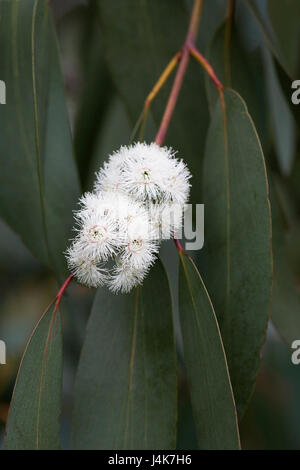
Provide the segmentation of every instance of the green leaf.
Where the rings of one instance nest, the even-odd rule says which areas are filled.
[[[282,57],[286,62],[288,71],[290,71],[290,75],[297,78],[297,73],[299,73],[299,61],[300,57],[299,53],[300,41],[300,2],[297,0],[267,0],[268,11],[272,27],[275,34],[281,59]]]
[[[80,175],[85,191],[88,187],[88,178],[91,160],[94,156],[97,139],[99,132],[103,127],[111,104],[115,94],[107,68],[104,61],[102,42],[99,25],[97,2],[90,2],[88,5],[83,7],[83,11],[78,12],[81,18],[83,30],[81,34],[81,55],[83,78],[83,89],[80,97],[74,136],[74,141],[75,151]]]
[[[193,262],[187,256],[180,254],[179,291],[179,304],[184,350],[184,358],[187,370],[195,421],[197,429],[199,444],[202,449],[215,449],[220,450],[239,449],[240,445],[236,411],[224,348],[214,309],[202,279]]]
[[[275,61],[275,68],[278,80],[279,80],[280,86],[284,96],[287,103],[291,103],[289,108],[293,115],[298,127],[299,127],[300,119],[300,107],[299,105],[295,105],[291,102],[292,96],[292,94],[296,91],[298,87],[296,88],[292,88],[292,83],[290,78],[280,66]]]
[[[104,119],[101,124],[101,129],[98,129],[98,133],[92,157],[89,163],[89,167],[87,173],[86,184],[88,189],[90,190],[94,187],[95,174],[107,159],[107,155],[111,154],[117,149],[126,143],[131,132],[130,123],[122,101],[115,95],[112,100],[112,102],[108,109]]]
[[[23,1],[14,0],[0,2],[0,40],[3,45],[0,60],[1,79],[5,81],[7,90],[6,105],[1,106],[0,121],[1,132],[0,155],[1,172],[0,177],[0,214],[6,221],[22,238],[27,247],[38,257],[41,262],[52,267],[60,278],[65,277],[66,269],[63,253],[69,237],[72,223],[72,210],[79,194],[78,178],[72,152],[71,136],[69,127],[55,36],[48,2],[41,0],[31,0]]]
[[[296,152],[296,147],[297,133],[295,120],[291,108],[293,106],[290,102],[291,96],[288,102],[283,93],[276,71],[276,69],[271,54],[265,49],[264,54],[266,75],[267,81],[266,86],[269,104],[270,113],[273,130],[275,148],[280,169],[284,175],[289,175],[292,168]]]
[[[300,337],[300,302],[295,279],[288,262],[286,235],[284,229],[284,221],[275,192],[273,196],[271,200],[272,204],[272,210],[273,232],[272,243],[274,258],[274,283],[272,305],[271,318],[276,328],[288,347],[291,347],[292,342]]]
[[[263,66],[259,55],[255,52],[250,52],[245,50],[242,44],[241,38],[234,24],[232,26],[228,53],[225,53],[226,35],[226,26],[224,22],[216,31],[209,46],[207,57],[221,82],[226,86],[231,87],[243,96],[249,107],[249,111],[254,120],[259,136],[263,144],[263,148],[267,148],[268,140],[266,108],[267,101],[265,97],[263,82]],[[207,76],[207,88],[210,105],[212,112],[218,98],[218,94],[215,86]]]
[[[177,400],[176,383],[176,363],[173,333],[171,300],[167,278],[161,264],[157,262],[142,286],[125,296],[112,294],[102,289],[98,291],[89,321],[76,381],[72,436],[72,449],[171,449],[175,447],[176,433],[176,404]]]
[[[300,2],[297,0],[267,0],[267,3],[260,0],[246,0],[247,5],[259,24],[266,40],[273,53],[281,65],[292,78],[296,78],[298,65],[300,38],[299,32],[300,20]]]
[[[142,110],[144,101],[167,64],[180,48],[185,36],[188,23],[188,16],[184,4],[167,0],[161,3],[157,0],[141,2],[130,0],[125,3],[121,0],[116,0],[112,3],[108,0],[102,0],[98,2],[100,15],[101,28],[108,65],[118,90],[127,107],[132,121],[136,121]],[[168,17],[169,35],[165,34],[165,22]],[[170,6],[173,10],[170,16]]]
[[[108,0],[99,0],[101,27],[108,66],[117,89],[128,110],[132,124],[136,122],[143,108],[144,101],[168,63],[181,47],[184,41],[187,32],[189,16],[184,2],[175,2],[171,0],[155,0],[139,2],[135,0],[116,0],[112,2]],[[167,135],[165,143],[175,148],[184,158],[194,176],[201,174],[203,153],[208,124],[208,112],[204,81],[204,72],[198,64],[191,60]],[[172,81],[172,77],[156,98],[152,107],[154,120],[157,128],[161,120]],[[192,200],[200,202],[200,181],[192,187]],[[154,140],[155,132],[146,132],[146,140]]]
[[[45,312],[35,328],[27,345],[19,370],[10,407],[6,432],[5,449],[10,450],[52,450],[59,449],[59,432],[60,426],[59,421],[61,410],[62,368],[62,332],[60,314],[51,307]]]
[[[267,179],[263,154],[255,128],[244,102],[238,94],[231,90],[225,90],[224,95],[224,110],[219,102],[215,108],[208,136],[204,164],[205,239],[206,254],[205,267],[205,280],[218,316],[227,357],[236,402],[239,416],[243,413],[251,395],[260,364],[260,350],[264,342],[269,310],[272,275],[271,240],[271,221]]]

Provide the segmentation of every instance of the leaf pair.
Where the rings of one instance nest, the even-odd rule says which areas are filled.
[[[92,310],[79,366],[75,394],[73,421],[72,449],[173,449],[176,445],[177,403],[176,355],[173,331],[172,306],[167,278],[161,263],[157,262],[143,287],[126,296],[116,296],[104,290],[99,290]],[[186,361],[200,443],[202,448],[225,449],[239,448],[239,442],[236,413],[224,350],[213,307],[197,269],[189,259],[181,255],[181,267],[179,288],[181,317]],[[7,430],[6,449],[48,449],[58,448],[62,357],[60,319],[49,309],[36,327],[25,353],[12,401]]]
[[[72,447],[78,449],[173,449],[176,444],[176,423],[177,419],[176,364],[172,319],[172,309],[168,282],[161,264],[157,262],[145,284],[127,297],[117,297],[100,291],[97,296],[90,319],[77,377],[75,396]],[[211,302],[196,267],[182,255],[179,289],[181,320],[186,362],[192,393],[195,417],[199,432],[199,440],[202,448],[230,449],[239,447],[238,434],[234,402],[222,342]]]

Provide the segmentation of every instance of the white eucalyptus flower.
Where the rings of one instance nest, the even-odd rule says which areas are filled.
[[[88,258],[82,253],[80,249],[75,242],[67,251],[67,255],[66,253],[69,268],[80,283],[89,287],[93,287],[95,288],[104,285],[107,280],[107,274],[105,269],[97,265],[96,261]]]
[[[104,191],[120,192],[121,190],[122,176],[122,172],[116,166],[116,168],[112,165],[105,163],[103,168],[96,174],[96,182],[94,188],[97,193],[106,192]]]
[[[163,175],[161,184],[162,190],[165,194],[165,198],[168,202],[172,202],[176,204],[184,205],[188,201],[190,187],[189,180],[191,176],[189,171],[184,163],[180,159],[180,161],[173,159],[172,162],[172,167],[168,173]]]
[[[122,263],[119,262],[115,267],[111,276],[109,280],[109,288],[112,292],[116,293],[120,292],[123,293],[127,293],[131,291],[135,287],[141,284],[148,272],[148,268],[141,269],[137,269],[133,267],[129,264],[124,262]]]
[[[127,157],[124,164],[123,173],[123,186],[126,191],[139,201],[153,201],[162,200],[163,196],[162,187],[162,179],[164,175],[167,175],[171,167],[170,160],[171,153],[166,148],[162,148],[153,143],[149,145],[142,143],[137,143],[127,149]]]
[[[91,214],[95,214],[98,210],[99,206],[99,197],[98,195],[93,193],[88,192],[86,193],[80,197],[79,202],[80,208],[79,210],[75,212],[75,218],[80,225],[81,221],[88,217],[90,217]]]
[[[171,238],[181,233],[183,216],[184,210],[182,204],[170,203],[152,203],[148,205],[149,214],[149,218],[150,226],[154,233],[154,238],[158,240],[166,240]]]
[[[119,246],[119,235],[117,221],[111,214],[101,216],[98,212],[85,218],[81,226],[81,228],[77,237],[76,242],[81,248],[82,253],[90,259],[105,260],[115,254]]]
[[[145,238],[139,234],[134,235],[136,236],[128,237],[127,243],[122,250],[121,255],[123,262],[131,266],[136,269],[142,269],[147,268],[153,264],[156,258],[156,254],[158,253],[159,247],[156,241]]]
[[[113,207],[114,214],[118,222],[121,237],[126,235],[129,225],[135,221],[139,220],[141,225],[145,220],[147,224],[148,218],[148,214],[144,206],[139,202],[134,200],[133,198],[122,193],[116,193],[114,194],[109,194],[108,199],[109,197],[110,202]]]
[[[160,147],[155,144],[137,143],[128,147],[122,147],[110,156],[108,161],[96,175],[96,181],[93,192],[84,194],[80,199],[80,208],[75,214],[77,235],[66,254],[70,269],[81,283],[93,287],[97,287],[105,284],[114,292],[128,292],[135,286],[142,282],[156,258],[160,243],[164,239],[177,236],[181,228],[183,212],[182,208],[188,199],[190,174],[185,164],[176,158],[173,150],[166,147]]]

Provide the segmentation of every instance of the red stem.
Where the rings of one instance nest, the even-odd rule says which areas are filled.
[[[190,44],[194,42],[196,38],[200,17],[202,6],[202,0],[195,0],[188,31],[185,42],[182,47],[182,51],[180,59],[180,64],[178,68],[163,117],[158,131],[155,140],[158,145],[162,145],[164,141],[169,125],[178,97],[189,60],[190,52]]]
[[[156,143],[161,146],[163,143],[177,102],[178,96],[182,86],[184,76],[186,72],[190,56],[190,44],[194,43],[196,38],[202,7],[202,0],[195,0],[187,35],[181,51],[180,62],[174,81],[167,104],[159,129],[155,138]],[[179,239],[174,239],[175,245],[179,253],[184,251]]]
[[[184,250],[179,240],[178,239],[174,239],[174,243],[176,247],[178,252],[180,253],[184,252]]]
[[[164,141],[169,125],[178,97],[182,84],[183,80],[187,67],[189,59],[189,51],[185,44],[182,50],[182,54],[179,67],[177,72],[171,92],[169,98],[158,132],[156,136],[155,141],[158,145],[162,145]]]
[[[189,50],[192,55],[199,61],[210,77],[218,89],[223,89],[223,85],[222,84],[216,75],[213,68],[207,60],[197,49],[193,43],[192,42],[189,46]]]
[[[74,277],[74,275],[72,274],[70,274],[61,287],[58,292],[55,298],[56,300],[54,311],[54,315],[55,314],[58,308],[62,298],[67,288]]]

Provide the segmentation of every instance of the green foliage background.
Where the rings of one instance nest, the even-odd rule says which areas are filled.
[[[0,417],[3,433],[10,401],[11,407],[7,426],[6,449],[48,448],[99,449],[232,449],[245,448],[274,449],[300,449],[299,407],[300,369],[291,364],[291,342],[300,338],[300,277],[299,108],[291,103],[291,82],[300,77],[300,5],[298,0],[236,0],[229,41],[228,0],[204,0],[197,44],[225,86],[223,110],[214,87],[199,64],[191,59],[166,140],[185,160],[193,173],[191,203],[205,203],[205,248],[187,258],[178,254],[172,244],[167,244],[143,286],[126,296],[114,296],[103,290],[95,292],[74,284],[70,286],[57,316],[53,317],[53,305],[41,315],[67,274],[63,252],[71,235],[72,220],[79,194],[92,187],[94,175],[109,153],[130,141],[130,134],[142,110],[144,100],[169,60],[180,48],[185,38],[193,1],[183,0],[92,0],[86,1],[0,0],[0,77],[7,85],[7,105],[0,105],[0,303],[0,338],[7,342],[7,365],[0,367]],[[153,141],[173,82],[171,78],[153,103],[144,139]],[[21,357],[31,331],[37,323],[22,362],[12,402],[11,397]]]

